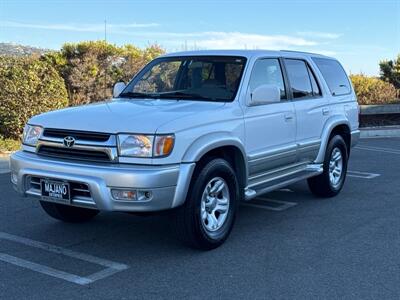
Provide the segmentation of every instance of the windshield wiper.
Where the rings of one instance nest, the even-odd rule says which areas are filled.
[[[159,94],[150,94],[138,92],[123,92],[125,93],[121,93],[118,97],[123,98],[150,98],[154,99],[155,98],[159,98]]]

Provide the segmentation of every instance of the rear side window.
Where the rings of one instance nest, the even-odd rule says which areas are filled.
[[[321,72],[329,88],[332,95],[336,96],[348,94],[351,92],[350,84],[347,76],[343,68],[340,63],[333,59],[317,58],[314,57],[313,60]]]
[[[305,62],[301,60],[293,59],[285,59],[285,64],[290,84],[292,90],[293,98],[296,99],[312,97],[313,95],[313,90],[310,77],[309,76],[309,71],[307,66]]]

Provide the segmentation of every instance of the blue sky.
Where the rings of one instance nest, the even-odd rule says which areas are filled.
[[[87,40],[104,39],[104,20],[107,19],[107,40],[116,44],[132,43],[141,47],[157,42],[169,51],[176,51],[186,49],[216,49],[233,48],[286,49],[316,52],[334,56],[341,60],[348,72],[355,73],[362,72],[369,75],[379,75],[378,62],[383,59],[393,59],[400,51],[400,0],[383,0],[379,1],[363,0],[346,0],[269,1],[253,0],[245,1],[233,0],[229,1],[223,0],[181,1],[175,0],[159,1],[80,1],[76,0],[62,1],[57,0],[47,1],[27,0],[23,1],[0,0],[0,42],[12,42],[53,49],[59,49],[63,43]]]

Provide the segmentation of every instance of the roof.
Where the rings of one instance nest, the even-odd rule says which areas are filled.
[[[277,50],[279,51],[271,50],[194,50],[192,51],[186,51],[169,53],[162,56],[164,57],[181,56],[196,56],[200,55],[217,56],[242,56],[248,58],[256,56],[256,57],[263,56],[286,56],[301,57],[308,56],[330,58],[320,54],[314,53],[297,51],[287,50]]]

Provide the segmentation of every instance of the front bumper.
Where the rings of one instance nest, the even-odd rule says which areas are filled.
[[[52,179],[87,185],[91,197],[72,196],[70,205],[96,209],[104,211],[124,211],[129,212],[152,211],[158,211],[173,208],[182,204],[185,200],[192,173],[195,167],[194,163],[168,165],[164,166],[141,165],[84,163],[74,162],[44,158],[33,153],[18,151],[11,156],[10,163],[12,181],[16,191],[25,196],[41,197],[40,189],[35,188],[31,183],[32,178]],[[152,196],[148,201],[124,201],[114,199],[111,194],[111,189],[123,189],[121,188],[145,191],[150,191]]]

